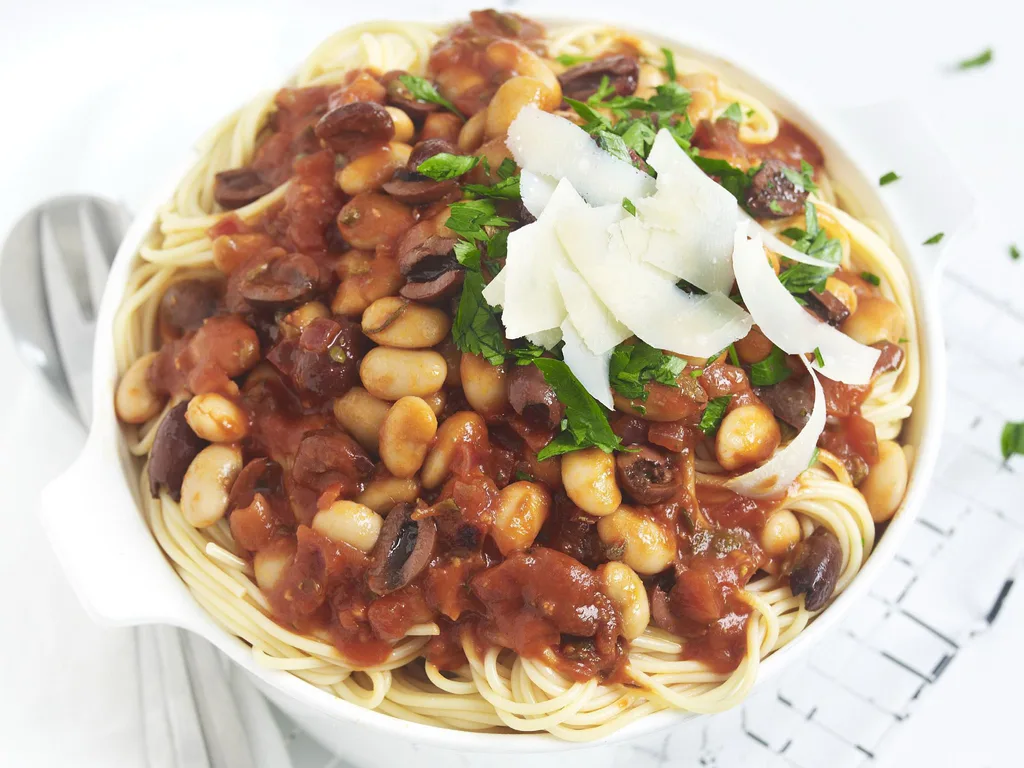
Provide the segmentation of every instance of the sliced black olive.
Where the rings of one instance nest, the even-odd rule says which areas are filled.
[[[647,505],[661,503],[671,497],[680,486],[682,481],[676,464],[666,453],[648,445],[633,445],[628,451],[616,454],[616,464],[619,481],[623,488],[637,503]]]
[[[456,180],[437,181],[406,169],[398,169],[390,180],[383,185],[383,190],[393,197],[401,202],[412,205],[418,205],[439,200],[447,195],[458,193],[459,188]]]
[[[441,108],[436,104],[416,99],[399,78],[409,73],[401,70],[392,70],[381,76],[381,81],[386,89],[388,104],[399,108],[406,112],[414,122],[421,123],[428,114]]]
[[[188,279],[175,283],[169,287],[162,297],[160,305],[160,319],[167,327],[180,334],[199,329],[206,319],[216,314],[224,287],[219,283],[208,280]]]
[[[427,282],[409,282],[401,288],[399,293],[403,297],[413,301],[436,302],[452,296],[464,280],[465,272],[460,268],[454,268]]]
[[[776,418],[797,429],[802,429],[807,423],[814,404],[814,393],[810,379],[806,378],[800,379],[789,378],[773,385],[755,388],[755,393],[772,411]]]
[[[291,475],[295,482],[310,488],[317,488],[343,477],[363,478],[373,470],[374,463],[359,444],[345,433],[339,430],[326,429],[307,435],[299,444],[291,471]]]
[[[158,427],[150,454],[150,460],[148,469],[151,495],[159,497],[159,489],[161,485],[166,487],[169,495],[176,501],[180,500],[182,482],[187,469],[195,457],[208,443],[194,433],[184,417],[189,403],[185,401],[170,409]]]
[[[252,460],[245,465],[235,480],[230,491],[228,509],[233,510],[248,507],[252,502],[257,492],[267,498],[282,491],[283,471],[281,465],[269,459],[260,457]]]
[[[546,381],[541,370],[532,364],[513,367],[509,375],[509,401],[515,411],[526,421],[532,425],[548,429],[554,429],[559,425],[565,413],[565,407],[558,399],[553,389]]]
[[[246,300],[254,305],[280,307],[295,305],[309,298],[315,292],[320,276],[320,271],[315,259],[300,253],[284,253],[251,259],[241,266],[237,286],[238,292]]]
[[[413,519],[413,507],[409,504],[399,504],[392,509],[386,518],[371,556],[371,564],[367,576],[367,584],[375,594],[384,595],[402,588],[415,579],[428,565],[433,556],[437,537],[436,522],[431,518]]]
[[[233,210],[249,204],[272,191],[275,187],[272,183],[263,177],[259,170],[248,168],[237,168],[217,173],[215,179],[214,196],[217,203],[224,209]]]
[[[349,154],[361,147],[386,144],[394,137],[395,129],[391,116],[383,106],[374,102],[353,102],[333,109],[323,116],[315,127],[316,135],[326,147],[337,153]]]
[[[819,527],[806,539],[797,545],[794,563],[790,576],[790,585],[794,595],[805,594],[805,607],[810,611],[816,611],[823,607],[833,594],[839,576],[842,563],[842,553],[840,544],[836,536],[826,528]]]
[[[745,197],[746,207],[756,218],[782,218],[798,214],[803,211],[808,192],[794,183],[790,177],[788,165],[775,158],[768,158],[752,178]]]
[[[606,77],[618,96],[632,95],[638,86],[639,66],[637,59],[626,55],[613,55],[603,57],[572,67],[561,74],[559,78],[564,96],[579,100],[585,100],[596,93],[604,78]]]
[[[849,310],[844,303],[828,290],[819,292],[815,291],[809,291],[807,306],[819,317],[824,321],[833,326],[839,326],[850,314]]]

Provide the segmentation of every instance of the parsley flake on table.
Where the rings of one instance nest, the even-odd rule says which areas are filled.
[[[549,358],[538,358],[532,362],[541,370],[548,385],[552,387],[559,401],[565,405],[566,415],[562,431],[538,453],[538,460],[590,447],[596,447],[608,453],[621,449],[621,441],[611,428],[603,408],[587,391],[563,361]]]
[[[929,238],[923,242],[923,245],[929,245],[938,244],[942,240],[944,236],[944,232],[939,232]]]
[[[671,386],[678,386],[677,378],[686,366],[686,361],[681,358],[666,354],[638,339],[634,344],[619,344],[612,352],[609,365],[609,381],[614,390],[627,399],[646,401],[648,396],[645,385],[651,381]]]
[[[1011,244],[1009,248],[1009,254],[1012,260],[1019,260],[1021,257],[1021,252],[1016,244]]]
[[[1007,461],[1013,454],[1024,455],[1024,422],[1007,422],[1004,426],[1001,437],[1001,450],[1003,458]]]
[[[990,63],[993,59],[993,48],[987,48],[976,56],[958,62],[956,66],[960,70],[966,70],[981,67]]]
[[[894,171],[889,171],[880,177],[879,182],[879,186],[884,186],[892,183],[902,178]]]
[[[437,104],[452,112],[464,120],[466,119],[460,110],[450,101],[442,96],[431,82],[424,78],[408,74],[402,74],[398,79],[410,92],[416,100]]]
[[[755,386],[771,386],[781,382],[791,377],[793,373],[787,364],[787,357],[784,351],[778,347],[773,345],[772,349],[767,357],[751,366],[750,377],[751,384]]]

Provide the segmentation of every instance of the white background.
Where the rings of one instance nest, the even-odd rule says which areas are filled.
[[[0,232],[5,232],[20,212],[43,197],[67,191],[98,192],[137,208],[178,163],[186,147],[227,110],[275,80],[330,31],[373,16],[448,17],[472,6],[460,3],[266,2],[32,2],[0,1],[0,144]],[[837,106],[908,97],[921,110],[982,203],[981,227],[961,257],[976,261],[975,281],[984,285],[988,275],[1003,296],[1024,294],[1024,262],[1007,267],[1009,242],[1024,242],[1021,200],[1024,51],[1019,44],[1021,14],[1012,0],[939,1],[903,0],[734,0],[730,2],[610,3],[593,1],[516,5],[519,9],[584,13],[695,37],[694,29],[743,40],[749,60],[765,60],[768,72],[779,72]],[[0,333],[0,510],[5,522],[0,532],[0,764],[14,766],[133,766],[139,764],[136,700],[125,633],[95,628],[76,605],[35,520],[38,490],[75,455],[81,435],[16,359],[8,335]],[[1024,684],[1018,649],[1024,637],[1024,589],[1016,588],[994,627],[971,643],[878,756],[878,765],[1020,765],[1018,692]],[[955,74],[949,65],[988,46],[995,47],[995,62],[984,70]],[[1017,419],[1024,418],[1023,390]]]

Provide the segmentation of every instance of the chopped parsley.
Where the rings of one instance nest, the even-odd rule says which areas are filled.
[[[938,244],[942,240],[944,236],[944,232],[939,232],[929,238],[923,242],[923,245],[929,245]]]
[[[485,285],[481,271],[467,270],[463,284],[462,291],[452,328],[453,341],[461,351],[481,356],[493,365],[501,365],[505,359],[505,339],[497,311],[488,304],[481,294]]]
[[[517,365],[526,365],[543,356],[548,350],[540,346],[527,341],[525,345],[508,350],[506,357],[515,360]],[[557,345],[553,351],[558,352],[560,345]]]
[[[556,61],[560,64],[567,67],[572,67],[582,63],[585,63],[593,60],[593,57],[581,55],[564,54],[557,56]]]
[[[889,171],[880,177],[879,182],[879,186],[884,186],[894,182],[902,178],[894,171]]]
[[[431,103],[437,104],[452,112],[464,120],[464,115],[456,108],[454,104],[440,94],[432,83],[424,78],[408,74],[402,74],[398,79],[410,92],[414,99]]]
[[[464,239],[454,246],[455,256],[466,272],[452,330],[453,341],[461,351],[481,356],[493,365],[500,365],[505,359],[505,338],[497,310],[489,305],[482,295],[485,284],[481,264],[486,253],[489,269],[497,267],[499,262],[505,258],[508,231],[503,231],[511,221],[497,215],[493,203],[487,200],[470,200],[452,204],[449,208],[449,216],[446,225]],[[492,234],[484,228],[491,228]]]
[[[678,357],[666,354],[638,339],[635,344],[619,344],[612,352],[609,367],[609,378],[612,388],[621,395],[631,400],[646,401],[648,396],[645,385],[651,381],[671,386],[678,386],[676,379],[686,366],[686,361]]]
[[[881,281],[879,276],[875,274],[868,271],[863,271],[860,275],[862,279],[876,287],[879,286]]]
[[[801,169],[797,171],[785,165],[782,170],[783,175],[797,188],[808,192],[815,192],[818,188],[813,179],[814,173],[814,169],[812,165],[805,160],[801,160]]]
[[[811,264],[795,263],[780,273],[779,279],[791,294],[798,295],[812,291],[823,291],[826,279],[837,269],[842,257],[842,247],[838,240],[829,238],[824,229],[820,227],[814,205],[808,201],[805,205],[805,230],[794,228],[785,229],[782,234],[793,239],[792,247],[801,252],[835,265],[831,267],[821,267]]]
[[[1003,458],[1007,460],[1014,454],[1020,455],[1024,455],[1024,422],[1007,422],[1004,426],[1001,437],[1001,450]]]
[[[625,211],[634,216],[636,216],[636,207],[629,198],[624,197],[622,200],[622,206]]]
[[[463,190],[472,194],[495,199],[517,200],[521,198],[520,185],[520,175],[515,173],[516,165],[512,160],[505,158],[497,169],[498,182],[493,185],[471,184],[463,185]]]
[[[981,67],[990,63],[993,59],[993,48],[987,48],[975,57],[959,61],[956,65],[958,69],[963,70],[971,69]]]
[[[793,372],[787,365],[787,357],[783,350],[773,345],[772,349],[767,358],[751,365],[750,378],[751,383],[755,386],[771,386],[781,382],[791,377]]]
[[[506,227],[512,220],[497,215],[494,204],[486,200],[469,200],[452,204],[449,209],[450,213],[446,226],[462,237],[471,241],[482,240],[487,241],[490,237],[483,227]]]
[[[808,468],[813,467],[815,463],[817,463],[819,455],[819,449],[817,446],[815,447],[808,465]],[[863,539],[862,542],[863,545]]]
[[[473,168],[480,162],[481,158],[477,156],[468,156],[456,155],[442,152],[425,160],[417,166],[416,171],[436,181],[444,181],[456,178],[466,173]]]
[[[715,433],[720,425],[732,397],[732,394],[714,398],[709,401],[699,424],[700,429],[707,435],[711,435]]]
[[[541,371],[548,385],[553,388],[559,401],[565,405],[566,413],[562,431],[537,454],[539,460],[590,447],[596,447],[608,453],[621,449],[621,441],[611,428],[603,408],[587,391],[563,361],[549,358],[537,358],[533,362]]]
[[[723,159],[704,157],[698,154],[693,154],[692,159],[705,174],[717,178],[720,185],[728,191],[742,204],[744,200],[746,191],[750,184],[753,177],[760,168],[760,165],[745,171],[733,166]]]
[[[534,477],[529,473],[522,470],[516,470],[514,474],[514,479],[517,481],[534,481]]]
[[[1009,254],[1012,260],[1019,260],[1021,257],[1021,253],[1017,245],[1011,244],[1009,248]]]
[[[665,66],[661,69],[664,71],[670,82],[674,82],[677,78],[677,74],[675,66],[674,54],[670,49],[662,47],[661,51],[665,59]]]
[[[825,363],[821,352],[819,347],[815,347],[813,351],[814,359],[816,364],[819,368],[824,367]]]
[[[769,209],[773,212],[779,215],[783,215],[784,211],[778,201],[773,199],[769,203]]]
[[[739,103],[733,101],[718,118],[720,120],[731,120],[738,124],[742,122],[743,118],[743,114],[742,109]]]

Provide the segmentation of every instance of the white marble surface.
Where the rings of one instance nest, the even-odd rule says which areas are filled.
[[[728,5],[648,2],[643,6],[577,1],[516,4],[525,10],[586,12],[671,30],[705,29],[744,37],[751,58],[771,59],[771,69],[793,75],[837,106],[911,96],[983,202],[980,228],[957,253],[942,295],[952,369],[948,435],[936,488],[902,558],[846,625],[775,688],[760,693],[745,709],[610,755],[615,765],[643,768],[665,765],[1019,765],[1015,691],[1024,685],[1024,672],[1016,661],[1024,624],[1024,589],[1011,589],[994,625],[983,620],[1022,550],[1024,464],[1003,465],[997,455],[998,434],[1004,418],[1024,419],[1024,263],[1009,262],[1007,246],[1024,240],[1016,184],[1023,169],[1018,139],[1024,111],[1018,96],[1024,60],[1018,41],[1021,11],[1007,0],[920,3],[914,0],[840,2],[732,0]],[[73,190],[100,192],[137,207],[176,163],[184,147],[226,110],[272,80],[331,30],[373,15],[454,15],[473,4],[392,2],[386,7],[334,2],[92,2],[1,2],[0,7],[0,83],[5,111],[0,130],[6,170],[0,190],[0,233],[21,210],[42,197]],[[82,436],[14,357],[9,337],[0,331],[0,359],[7,361],[0,382],[0,505],[9,520],[0,539],[0,591],[6,616],[0,651],[0,763],[13,766],[137,766],[142,764],[136,682],[125,664],[130,635],[93,626],[76,605],[35,520],[37,491],[73,457]],[[298,733],[290,743],[296,768],[323,768],[336,760]],[[948,64],[992,45],[996,63],[978,72],[951,74]]]

